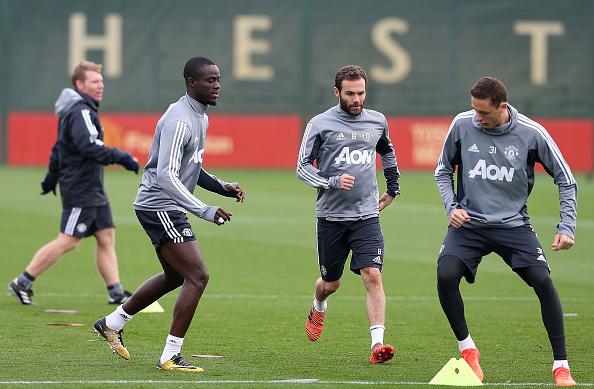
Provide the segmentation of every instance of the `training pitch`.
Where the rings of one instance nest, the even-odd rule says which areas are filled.
[[[384,285],[387,297],[386,341],[396,346],[395,359],[384,365],[369,365],[369,332],[365,309],[365,291],[358,277],[346,270],[340,290],[330,298],[323,336],[318,342],[308,342],[303,325],[312,302],[314,282],[318,274],[315,250],[315,190],[298,181],[293,171],[212,170],[221,179],[240,182],[247,192],[245,205],[197,189],[195,194],[208,204],[217,205],[233,212],[232,220],[221,227],[189,217],[208,266],[211,278],[181,350],[188,359],[206,370],[198,375],[162,372],[154,367],[167,335],[177,291],[159,300],[165,313],[140,313],[125,328],[124,340],[131,355],[129,362],[116,358],[91,330],[91,323],[115,308],[107,304],[107,292],[95,268],[93,238],[88,238],[34,283],[33,306],[21,306],[6,290],[9,281],[22,271],[37,249],[57,235],[61,211],[59,197],[38,195],[45,169],[4,167],[0,169],[0,234],[2,243],[0,269],[5,288],[0,300],[2,314],[0,386],[53,387],[179,387],[183,386],[234,387],[343,387],[377,385],[424,386],[457,351],[457,344],[437,299],[435,274],[436,258],[448,223],[431,173],[401,172],[402,195],[380,216],[386,243]],[[492,386],[535,387],[552,386],[552,356],[535,294],[498,257],[491,255],[482,260],[475,285],[461,284],[469,328],[481,352],[486,384]],[[594,184],[578,175],[579,195],[576,245],[571,251],[551,252],[550,247],[559,215],[558,193],[550,177],[539,173],[529,204],[533,224],[547,253],[553,277],[563,304],[570,365],[577,383],[594,386]],[[140,177],[114,167],[106,171],[105,180],[117,229],[117,248],[122,282],[129,291],[160,269],[150,242],[134,216],[132,205]],[[191,354],[216,355],[223,358],[194,358]],[[82,326],[57,326],[49,324],[81,322]],[[74,310],[78,313],[61,314],[45,310]]]

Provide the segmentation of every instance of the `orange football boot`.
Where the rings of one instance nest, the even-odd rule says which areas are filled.
[[[553,373],[554,375],[554,382],[555,386],[576,386],[576,383],[572,377],[569,369],[565,367],[560,367],[556,369],[555,369]]]
[[[480,355],[479,350],[470,348],[462,351],[462,358],[466,361],[473,371],[477,376],[482,383],[484,375],[479,363],[480,359]]]
[[[377,343],[373,346],[372,351],[370,358],[370,363],[374,364],[383,363],[388,361],[393,358],[394,352],[394,347],[388,344]]]
[[[325,317],[325,312],[321,312],[317,311],[312,307],[312,308],[306,320],[305,324],[306,332],[307,336],[310,341],[317,341],[321,335],[323,328],[323,321]]]

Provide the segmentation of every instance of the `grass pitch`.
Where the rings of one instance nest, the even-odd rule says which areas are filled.
[[[196,194],[206,202],[233,211],[233,220],[221,227],[190,217],[212,277],[184,343],[183,354],[206,370],[200,375],[163,372],[154,368],[166,338],[177,291],[160,299],[165,314],[139,314],[126,327],[125,340],[132,357],[130,361],[118,360],[91,331],[93,321],[114,309],[107,305],[107,292],[95,268],[93,237],[87,239],[35,282],[34,306],[22,306],[6,291],[0,295],[0,308],[4,317],[0,323],[1,357],[0,386],[101,387],[177,387],[192,385],[270,387],[339,387],[369,384],[424,386],[452,356],[458,356],[456,342],[437,300],[435,274],[436,257],[448,224],[431,173],[402,172],[402,195],[380,216],[386,243],[384,281],[387,300],[386,341],[396,346],[395,359],[384,365],[369,365],[369,334],[362,281],[352,273],[345,272],[341,289],[331,299],[322,339],[312,344],[305,336],[304,321],[312,302],[314,281],[318,275],[315,252],[315,190],[298,181],[292,171],[238,171],[212,171],[223,179],[239,181],[247,192],[245,205],[197,189]],[[470,330],[481,351],[486,384],[532,386],[551,385],[551,354],[535,294],[494,255],[485,258],[479,269],[476,285],[461,285]],[[539,174],[529,205],[533,223],[546,250],[566,315],[565,324],[570,361],[576,381],[592,386],[594,379],[594,261],[594,184],[580,177],[577,243],[573,250],[555,253],[550,250],[559,211],[557,190],[548,176]],[[0,168],[0,234],[2,241],[0,272],[5,285],[23,269],[37,249],[57,235],[60,218],[59,197],[38,195],[43,168]],[[140,178],[117,168],[106,171],[106,183],[117,228],[117,246],[122,283],[131,290],[160,269],[149,240],[135,218],[131,204]],[[46,313],[47,308],[77,310],[77,314]],[[223,355],[220,359],[194,359],[191,354]],[[85,324],[81,327],[47,326],[55,322]]]

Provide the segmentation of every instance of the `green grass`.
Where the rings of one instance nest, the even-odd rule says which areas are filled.
[[[319,342],[309,343],[302,327],[311,303],[317,271],[315,251],[314,190],[299,182],[292,171],[214,171],[222,178],[241,182],[248,194],[244,205],[197,190],[199,198],[234,212],[233,220],[221,228],[190,217],[212,277],[184,343],[183,354],[223,354],[223,359],[195,360],[206,372],[196,376],[163,373],[154,367],[169,329],[176,291],[160,300],[165,314],[139,314],[126,328],[125,340],[133,358],[127,362],[116,358],[90,331],[91,322],[111,311],[104,286],[94,267],[94,239],[87,239],[35,282],[34,306],[20,306],[8,292],[0,295],[0,308],[4,318],[0,323],[0,383],[13,386],[15,381],[45,382],[53,387],[122,387],[117,381],[132,381],[129,387],[175,387],[195,385],[191,381],[216,381],[220,387],[232,385],[231,381],[257,381],[232,384],[237,386],[300,387],[308,385],[272,383],[267,380],[320,379],[316,387],[346,386],[347,381],[400,383],[407,382],[427,383],[450,357],[457,356],[457,345],[436,297],[435,262],[448,223],[432,177],[429,173],[402,172],[402,195],[381,216],[386,243],[384,282],[387,298],[386,340],[396,345],[396,359],[384,366],[369,365],[369,330],[364,308],[364,289],[359,278],[346,271],[341,289],[331,298],[324,333]],[[481,264],[475,285],[462,284],[469,327],[480,348],[487,383],[551,383],[551,351],[541,320],[537,299],[532,292],[497,256],[489,256]],[[566,252],[547,252],[565,312],[578,314],[565,319],[567,341],[574,378],[580,383],[594,383],[594,292],[592,255],[594,247],[594,184],[579,176],[580,198],[576,247]],[[24,269],[34,252],[58,233],[61,205],[55,196],[39,196],[39,184],[45,170],[32,168],[0,168],[0,236],[2,240],[0,271],[5,284]],[[160,269],[149,241],[134,215],[131,204],[140,178],[118,169],[109,169],[105,175],[117,229],[117,246],[122,282],[131,290]],[[558,217],[557,190],[548,176],[540,175],[528,207],[544,248],[550,248]],[[45,309],[75,309],[78,314],[66,315],[44,313]],[[52,322],[84,323],[84,327],[49,327]]]

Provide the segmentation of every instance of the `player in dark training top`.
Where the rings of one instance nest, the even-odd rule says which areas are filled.
[[[470,92],[472,110],[458,114],[450,126],[435,172],[435,178],[449,218],[449,227],[439,254],[437,276],[439,300],[458,342],[463,357],[482,382],[483,373],[479,363],[480,355],[467,327],[459,285],[462,277],[472,284],[483,256],[495,252],[534,290],[540,302],[542,317],[553,351],[553,371],[555,386],[575,386],[568,364],[561,302],[551,278],[549,264],[544,250],[531,226],[526,203],[535,181],[534,167],[536,163],[542,164],[548,174],[552,176],[559,190],[561,217],[552,245],[553,251],[570,249],[574,244],[576,221],[577,185],[568,165],[551,137],[541,125],[518,112],[507,100],[507,91],[502,82],[489,76],[479,80]],[[457,192],[454,188],[453,172],[457,169]]]
[[[83,61],[73,70],[71,81],[74,88],[64,88],[55,104],[55,111],[58,116],[58,138],[52,149],[48,172],[41,185],[43,194],[55,193],[59,183],[62,206],[62,215],[60,232],[56,238],[39,249],[23,272],[9,284],[9,290],[24,305],[32,304],[32,286],[34,281],[46,271],[66,253],[77,248],[84,237],[94,236],[96,241],[96,260],[97,268],[107,286],[110,304],[122,304],[129,296],[120,283],[115,245],[115,230],[108,198],[104,186],[104,165],[119,164],[132,171],[138,172],[139,166],[135,158],[123,151],[116,148],[108,147],[103,143],[104,131],[98,116],[99,105],[103,98],[104,86],[101,72],[102,66],[89,61]]]

